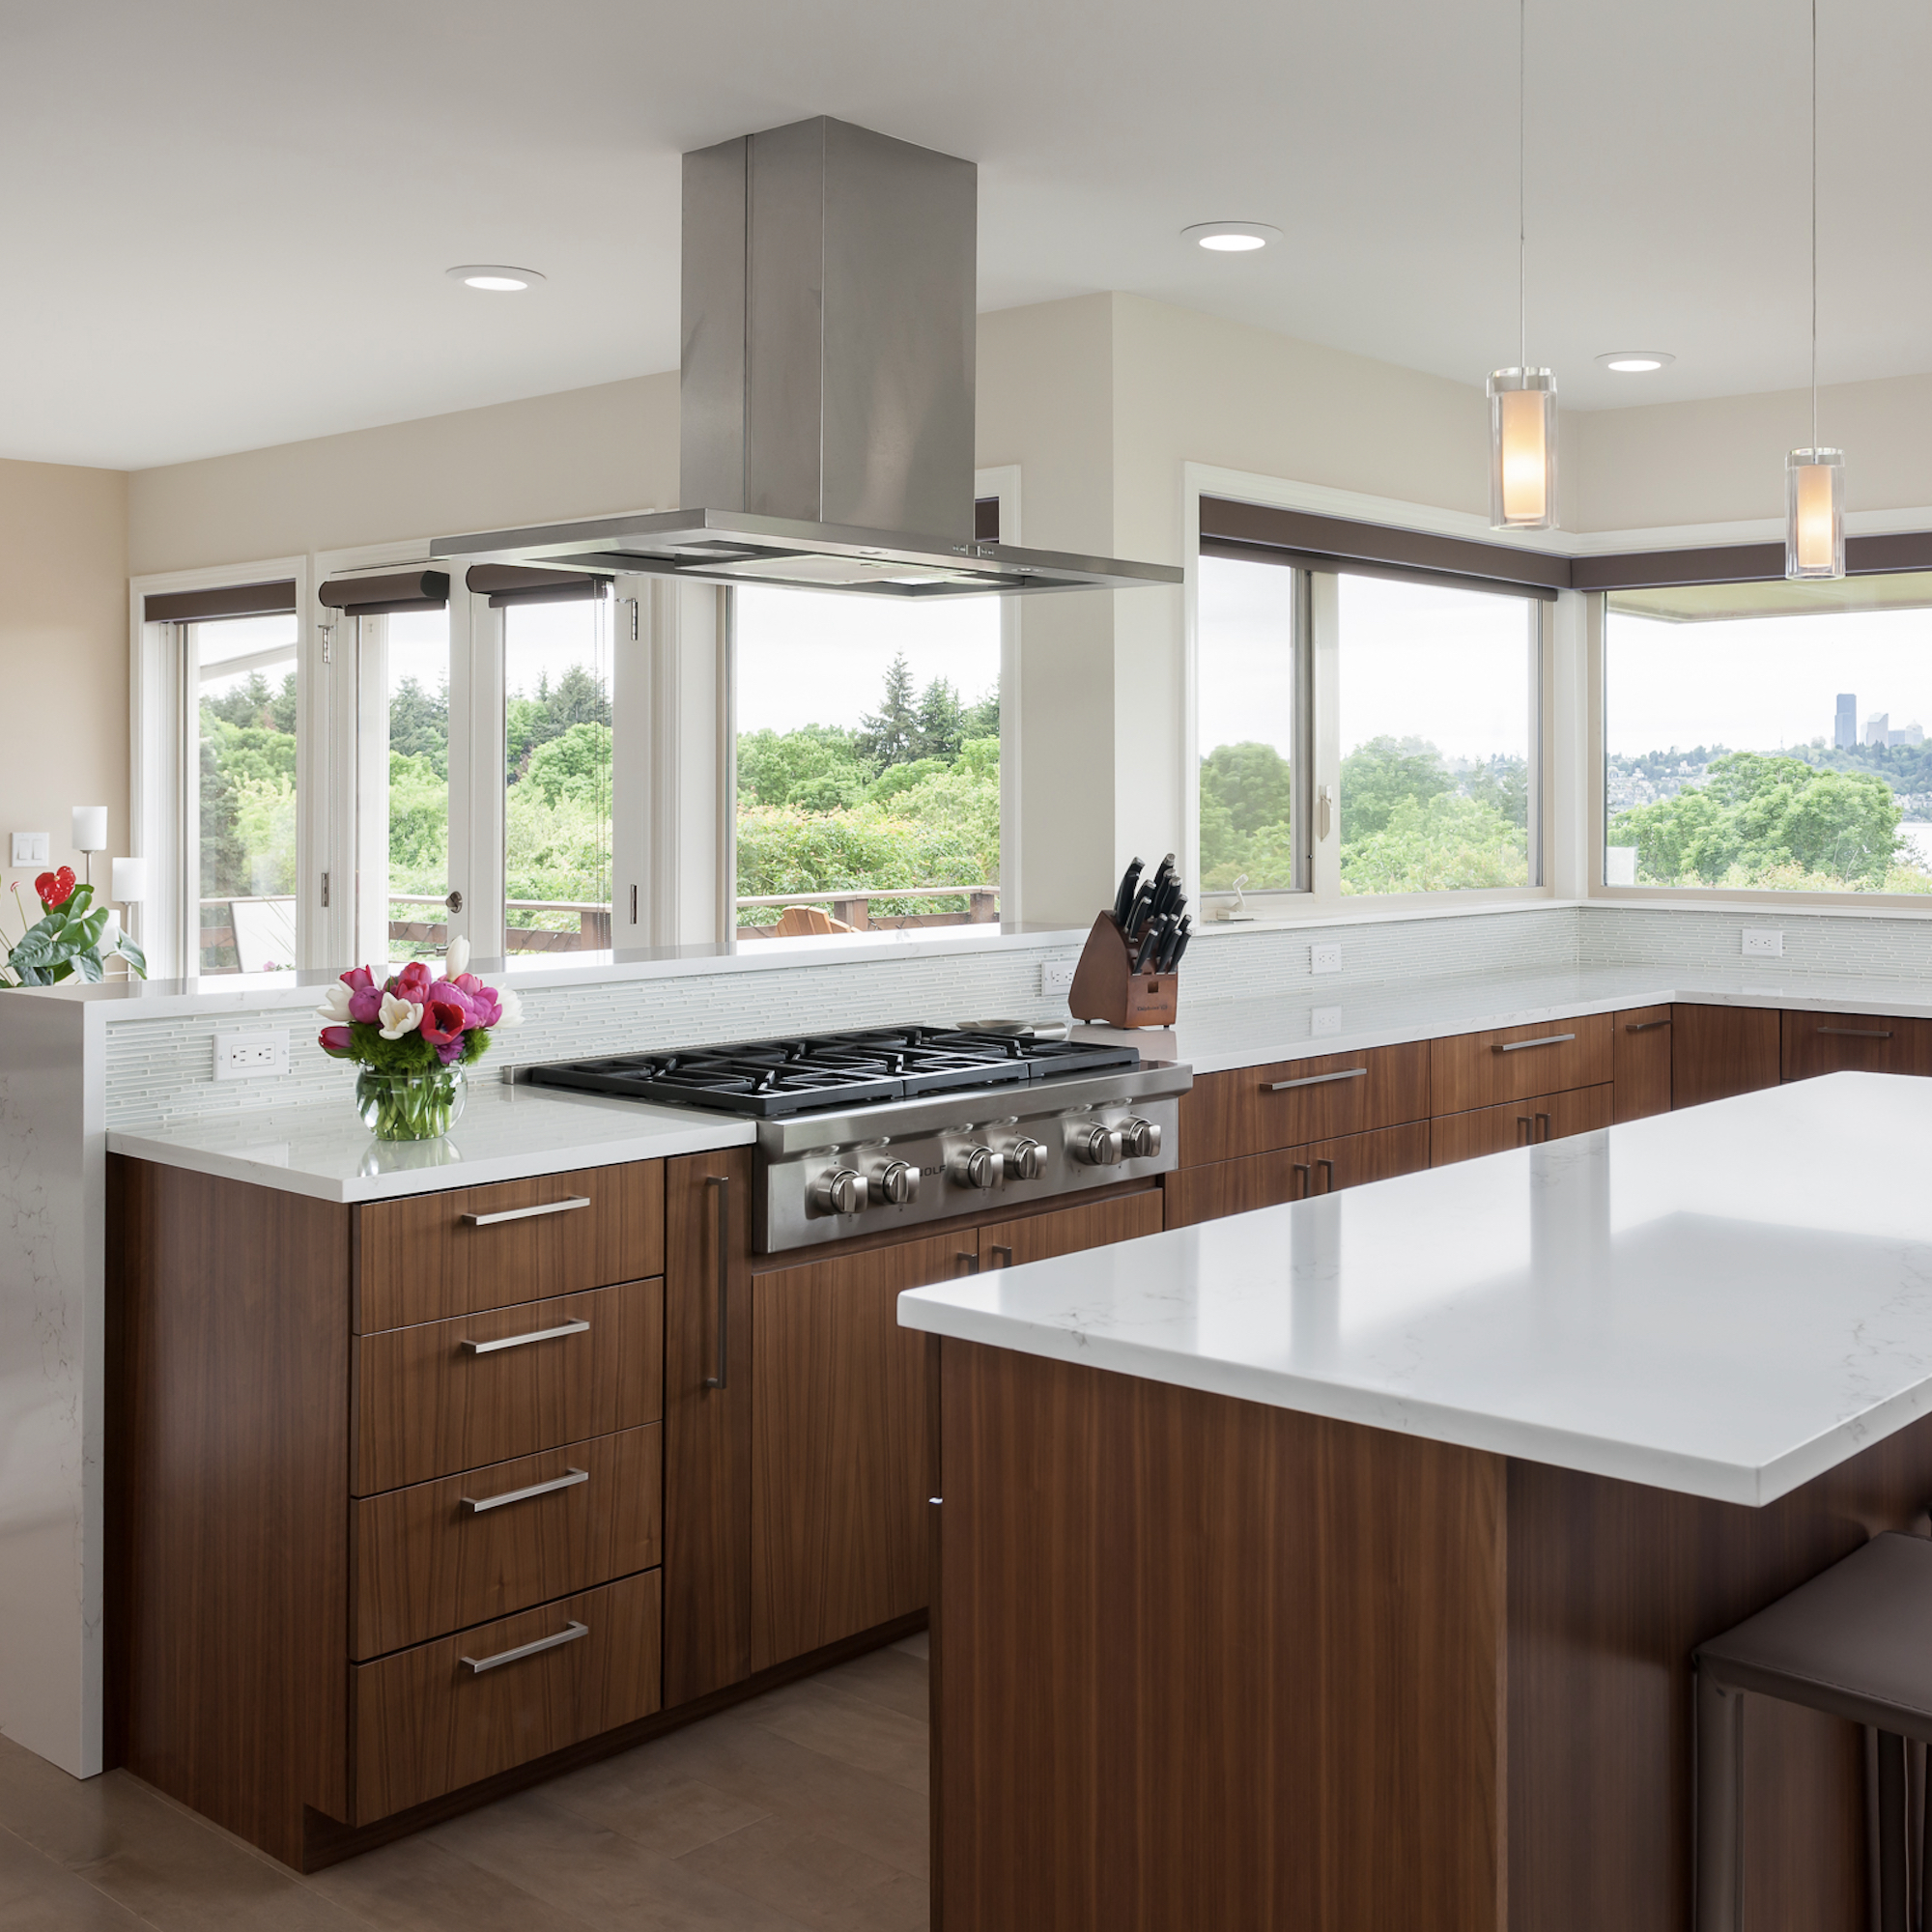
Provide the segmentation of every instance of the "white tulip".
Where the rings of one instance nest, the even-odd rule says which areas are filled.
[[[333,1024],[346,1024],[350,1018],[351,989],[339,980],[329,984],[325,994],[323,1003],[316,1010],[318,1016]]]
[[[467,971],[470,953],[469,944],[466,937],[458,936],[450,940],[446,949],[444,967],[445,978],[452,981]]]
[[[419,1026],[423,1010],[422,1007],[385,992],[382,1000],[380,1014],[381,1037],[386,1039],[397,1039],[413,1031]]]
[[[500,1014],[497,1024],[501,1026],[516,1026],[523,1022],[523,1014],[520,997],[515,991],[507,987],[497,989],[500,1008]]]

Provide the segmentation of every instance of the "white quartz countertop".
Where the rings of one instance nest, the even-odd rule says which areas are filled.
[[[491,1082],[471,1085],[464,1113],[445,1139],[420,1143],[377,1142],[355,1112],[347,1083],[338,1105],[305,1104],[256,1110],[173,1128],[109,1132],[109,1151],[341,1203],[368,1201],[750,1144],[755,1136],[753,1122],[715,1114]]]
[[[1188,1006],[1184,983],[1177,1024],[1171,1029],[1075,1028],[1078,1037],[1131,1042],[1150,1060],[1185,1062],[1199,1074],[1571,1016],[1681,1001],[1695,1004],[1932,1017],[1932,982],[1864,977],[1835,979],[1782,973],[1776,961],[1765,961],[1757,971],[1697,972],[1666,967],[1595,967],[1565,971],[1460,976],[1351,988],[1343,980],[1310,976],[1296,981],[1296,991],[1279,996]]]
[[[903,1326],[1734,1503],[1765,1505],[1909,1423],[1932,1406],[1932,1079],[1842,1073],[1091,1251],[909,1292],[898,1302]]]

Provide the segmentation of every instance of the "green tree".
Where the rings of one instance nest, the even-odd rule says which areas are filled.
[[[956,755],[964,740],[964,712],[957,693],[948,679],[936,678],[926,686],[920,698],[914,732],[913,750],[916,757],[950,759]]]
[[[1343,845],[1341,856],[1342,889],[1345,894],[1394,894],[1519,886],[1527,883],[1527,833],[1510,824],[1492,805],[1449,790],[1425,796],[1397,796],[1380,827]]]
[[[1293,876],[1293,775],[1290,761],[1274,747],[1257,740],[1218,746],[1200,764],[1202,884],[1209,890],[1226,888],[1243,873],[1256,887],[1292,885]]]
[[[740,801],[777,807],[810,799],[810,810],[835,810],[859,802],[872,775],[858,752],[855,733],[846,728],[810,724],[781,734],[768,728],[739,735],[737,753],[737,788]]]
[[[610,696],[603,679],[582,664],[573,664],[565,671],[554,691],[545,695],[557,736],[577,724],[595,724],[609,727],[612,721]]]
[[[1341,763],[1341,835],[1344,853],[1352,842],[1378,834],[1387,826],[1398,805],[1406,799],[1421,804],[1457,788],[1435,745],[1412,739],[1398,740],[1384,735],[1370,739],[1347,754]]]
[[[856,747],[876,772],[894,764],[905,762],[917,754],[919,724],[918,707],[914,699],[911,675],[902,654],[896,654],[886,673],[880,711],[863,716]]]
[[[1001,696],[997,683],[992,690],[965,710],[962,720],[962,732],[966,743],[980,738],[999,739],[1001,729],[1000,715]]]
[[[425,692],[416,678],[405,677],[391,695],[389,713],[389,744],[391,753],[412,757],[426,757],[440,775],[447,778],[448,739],[448,704],[446,681],[434,694]]]
[[[526,781],[553,808],[564,797],[594,806],[608,800],[612,752],[612,735],[610,725],[593,723],[577,723],[531,753]]]

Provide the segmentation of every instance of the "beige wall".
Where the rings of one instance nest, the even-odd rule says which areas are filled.
[[[72,809],[79,805],[107,805],[111,853],[128,853],[128,709],[127,476],[120,471],[0,460],[0,670],[9,698],[5,756],[0,758],[0,863],[11,857],[12,831],[46,831],[51,838],[51,865],[83,866],[71,844]],[[12,906],[0,911],[0,951],[19,933]],[[0,880],[30,880],[38,867],[20,872],[0,864]],[[97,879],[107,882],[105,864],[97,860]]]
[[[139,576],[488,528],[677,505],[677,376],[671,373],[134,473],[128,480],[128,569]]]

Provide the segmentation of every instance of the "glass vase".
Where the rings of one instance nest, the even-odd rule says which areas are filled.
[[[380,1141],[424,1141],[441,1137],[462,1114],[466,1096],[466,1075],[459,1064],[416,1073],[385,1073],[364,1068],[358,1072],[355,1089],[356,1108],[364,1123]]]

